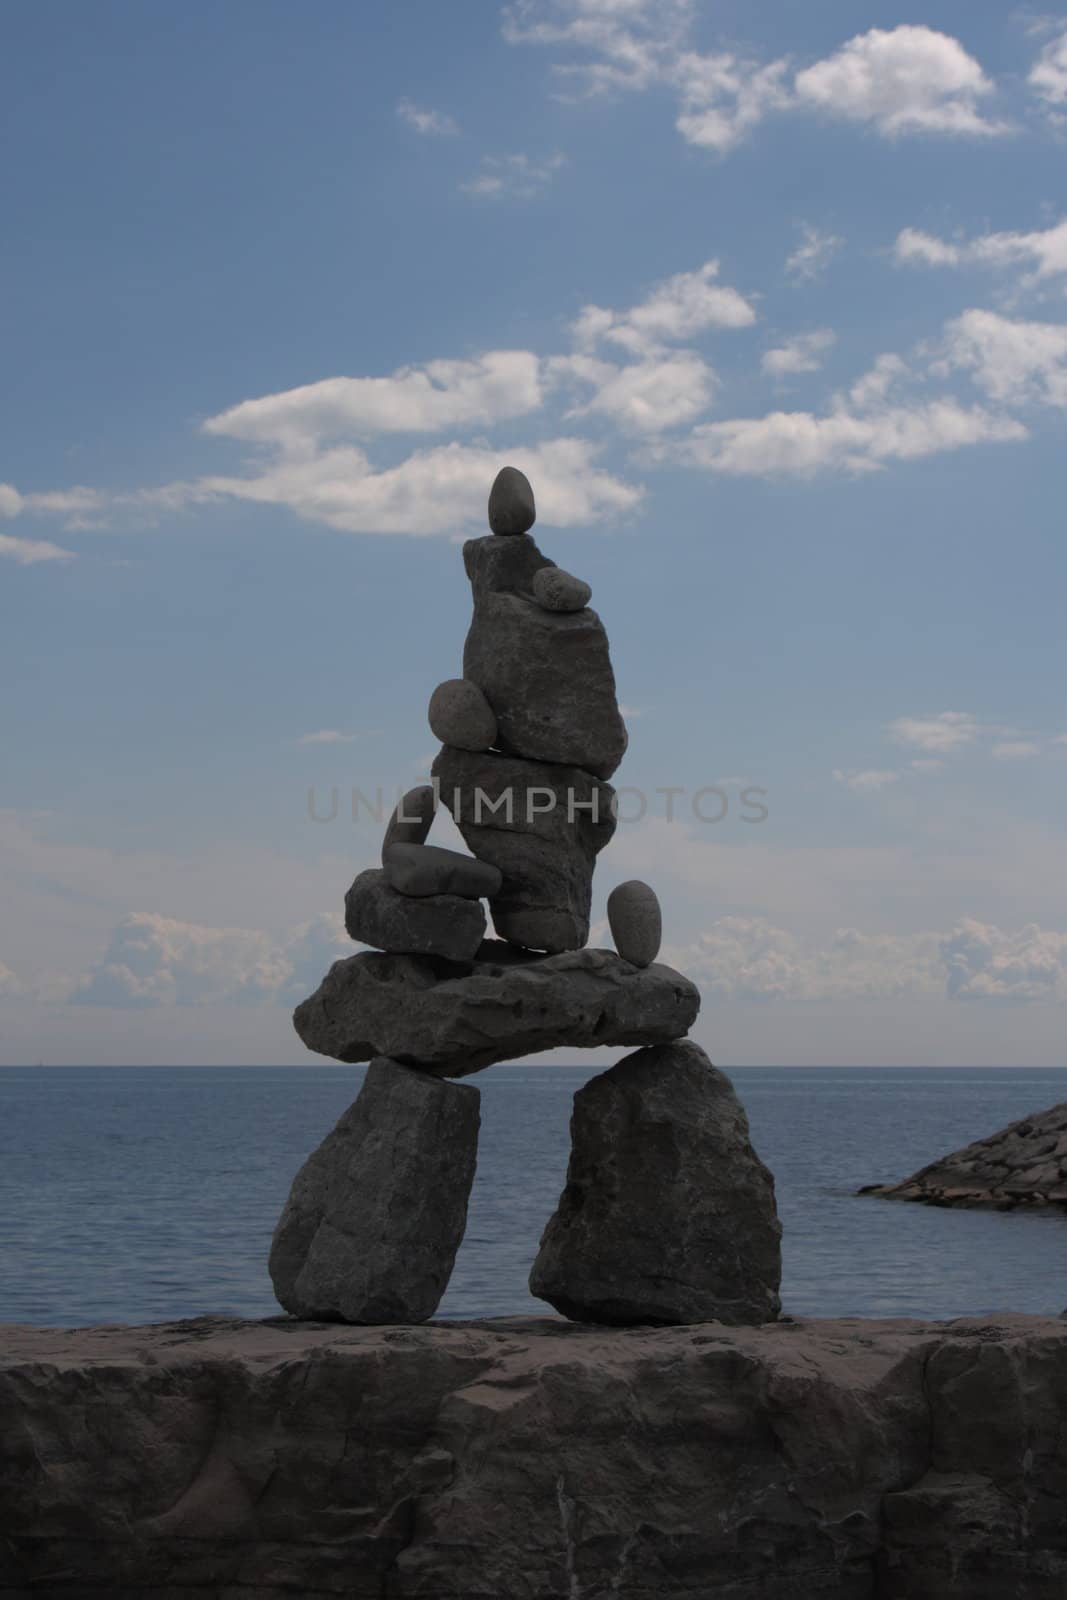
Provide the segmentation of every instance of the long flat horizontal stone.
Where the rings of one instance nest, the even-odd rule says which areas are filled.
[[[461,1077],[503,1061],[559,1046],[572,1048],[663,1043],[686,1035],[699,1012],[700,998],[696,988],[685,976],[660,963],[637,969],[609,950],[588,949],[538,957],[487,941],[478,960],[466,965],[425,957],[365,952],[335,963],[317,991],[295,1009],[293,1024],[308,1049],[352,1064],[382,1055],[450,1077]]]
[[[610,1330],[537,1317],[377,1328],[209,1317],[138,1327],[0,1328],[0,1587],[10,1599],[147,1600],[382,1600],[602,1600],[1060,1600],[1067,1591],[1063,1503],[1062,1397],[1067,1390],[1067,1321],[1001,1315],[942,1323],[853,1319]]]

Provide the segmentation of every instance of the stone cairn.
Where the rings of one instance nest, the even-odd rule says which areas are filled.
[[[433,1315],[447,1284],[465,1227],[479,1132],[479,1091],[451,1080],[550,1047],[640,1046],[576,1092],[566,1187],[544,1232],[530,1278],[530,1291],[570,1319],[612,1324],[769,1321],[779,1314],[780,1238],[772,1177],[751,1148],[745,1115],[729,1080],[686,1035],[699,1012],[699,992],[681,973],[659,963],[661,911],[653,889],[635,880],[612,889],[607,914],[616,950],[587,948],[594,864],[616,828],[611,778],[627,747],[604,628],[589,604],[591,588],[544,557],[529,532],[536,518],[532,488],[522,472],[505,466],[488,498],[490,533],[463,546],[474,603],[460,677],[440,684],[429,701],[429,723],[441,746],[429,784],[406,794],[385,831],[381,866],[359,873],[346,896],[346,927],[352,938],[373,948],[335,962],[318,990],[295,1010],[295,1029],[308,1048],[347,1063],[371,1062],[360,1095],[297,1175],[273,1238],[270,1271],[278,1301],[297,1317],[368,1324],[421,1322]],[[426,844],[438,800],[450,811],[472,855]],[[486,899],[499,938],[486,940]]]

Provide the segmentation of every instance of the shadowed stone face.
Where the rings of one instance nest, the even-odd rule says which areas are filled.
[[[485,935],[486,917],[480,901],[449,894],[426,896],[417,899],[401,894],[388,883],[384,870],[370,869],[358,875],[345,897],[345,927],[351,938],[378,949],[398,953],[433,955],[457,961],[472,960]]]
[[[614,834],[613,789],[581,769],[531,762],[494,753],[476,754],[445,747],[434,762],[432,772],[440,786],[441,802],[450,810],[472,854],[500,869],[503,884],[489,899],[494,924],[500,936],[528,948],[553,952],[580,948],[588,939],[593,871],[597,854]]]
[[[462,1077],[496,1063],[554,1047],[654,1044],[682,1037],[695,1021],[701,1000],[691,981],[663,964],[637,970],[610,951],[590,949],[538,957],[490,942],[483,946],[476,961],[464,965],[423,957],[364,952],[335,963],[319,989],[294,1011],[295,1030],[310,1050],[351,1063],[386,1054],[445,1077]]]
[[[504,540],[487,537],[464,545],[464,560],[474,596],[474,613],[464,650],[464,676],[479,685],[497,718],[499,750],[529,759],[577,766],[601,778],[609,778],[622,760],[628,737],[618,707],[607,637],[599,617],[590,608],[570,612],[546,610],[532,595],[534,573],[552,567],[529,536]]]
[[[466,1223],[467,1205],[475,1169],[480,1115],[478,1090],[447,1083],[389,1060],[373,1060],[358,1098],[298,1173],[273,1238],[269,1267],[277,1298],[286,1310],[299,1317],[373,1324],[423,1321],[432,1316],[445,1290]]]
[[[691,1040],[636,1052],[585,1085],[575,1094],[570,1163],[560,1205],[546,1228],[530,1278],[530,1291],[571,1319],[623,1325],[641,1323],[677,1324],[712,1320],[732,1324],[772,1321],[779,1313],[780,1239],[772,1176],[751,1147],[745,1114],[730,1082]]]

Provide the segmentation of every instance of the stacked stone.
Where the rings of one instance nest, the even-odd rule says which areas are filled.
[[[552,1046],[641,1046],[577,1094],[567,1184],[531,1272],[531,1291],[573,1319],[615,1323],[767,1320],[777,1315],[780,1256],[773,1179],[751,1148],[744,1113],[728,1080],[686,1036],[699,1010],[699,994],[684,976],[657,961],[662,932],[659,899],[644,882],[623,882],[607,899],[615,951],[587,948],[594,863],[616,828],[612,777],[628,745],[603,625],[589,605],[591,587],[545,558],[530,535],[536,512],[531,485],[518,469],[505,467],[489,498],[490,535],[468,541],[462,553],[474,600],[461,677],[441,683],[430,698],[429,723],[442,748],[431,769],[434,783],[406,794],[386,830],[380,867],[360,873],[346,896],[347,932],[372,948],[334,964],[320,988],[294,1012],[296,1030],[307,1047],[345,1062],[372,1062],[358,1100],[298,1174],[273,1240],[270,1268],[278,1300],[295,1315],[366,1323],[421,1321],[436,1310],[463,1234],[479,1136],[478,1091],[449,1081]],[[426,844],[438,799],[448,808],[472,855]],[[485,899],[498,937],[488,940]]]

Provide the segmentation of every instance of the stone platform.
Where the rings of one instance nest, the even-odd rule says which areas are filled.
[[[1067,1595],[1067,1437],[1067,1321],[1001,1315],[953,1322],[786,1320],[751,1329],[708,1323],[665,1329],[611,1330],[544,1317],[374,1328],[210,1317],[181,1323],[74,1330],[0,1328],[0,1595],[18,1600],[450,1600],[1038,1600]]]

